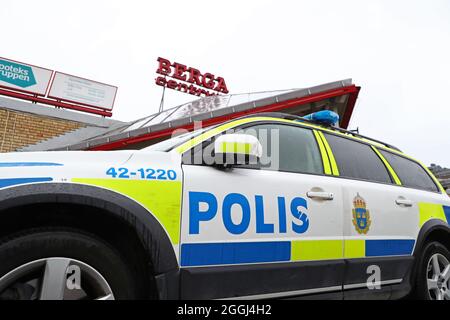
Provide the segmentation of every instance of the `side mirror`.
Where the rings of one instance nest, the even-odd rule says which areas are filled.
[[[214,145],[215,163],[226,167],[236,165],[256,164],[262,155],[262,145],[256,137],[246,134],[225,134],[218,137],[215,141]]]

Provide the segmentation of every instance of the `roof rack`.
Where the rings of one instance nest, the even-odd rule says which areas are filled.
[[[329,129],[361,138],[380,144],[384,146],[401,152],[400,149],[392,145],[360,134],[353,131],[331,126],[328,126],[321,123],[309,120],[297,115],[290,114],[278,112],[264,112],[260,113],[252,114],[241,117],[244,118],[259,116],[273,117],[291,120],[295,120],[303,122],[309,123]]]

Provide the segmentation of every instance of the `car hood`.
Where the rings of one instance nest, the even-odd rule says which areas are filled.
[[[181,161],[178,155],[171,153],[155,151],[144,151],[126,150],[124,151],[63,151],[41,152],[29,152],[7,153],[0,155],[0,188],[9,186],[12,182],[30,182],[69,182],[75,179],[84,178],[112,178],[106,172],[112,168],[118,169],[124,167],[131,171],[153,167],[160,169],[179,169]]]

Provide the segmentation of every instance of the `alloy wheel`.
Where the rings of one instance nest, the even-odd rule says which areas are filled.
[[[447,258],[443,255],[439,253],[434,253],[430,258],[427,265],[427,286],[428,290],[429,298],[433,300],[450,300],[450,264]]]
[[[105,300],[114,300],[114,295],[108,283],[102,275],[95,269],[91,266],[83,262],[73,259],[61,257],[51,257],[37,260],[21,265],[0,278],[0,300]]]

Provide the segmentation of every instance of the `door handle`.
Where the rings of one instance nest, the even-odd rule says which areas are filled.
[[[309,191],[308,193],[307,191],[307,196],[312,199],[325,200],[333,200],[334,198],[334,197],[333,193],[325,192]]]
[[[396,199],[396,201],[395,201],[397,205],[406,207],[410,207],[414,204],[413,203],[412,201],[407,199],[403,199],[399,198],[400,199]]]

